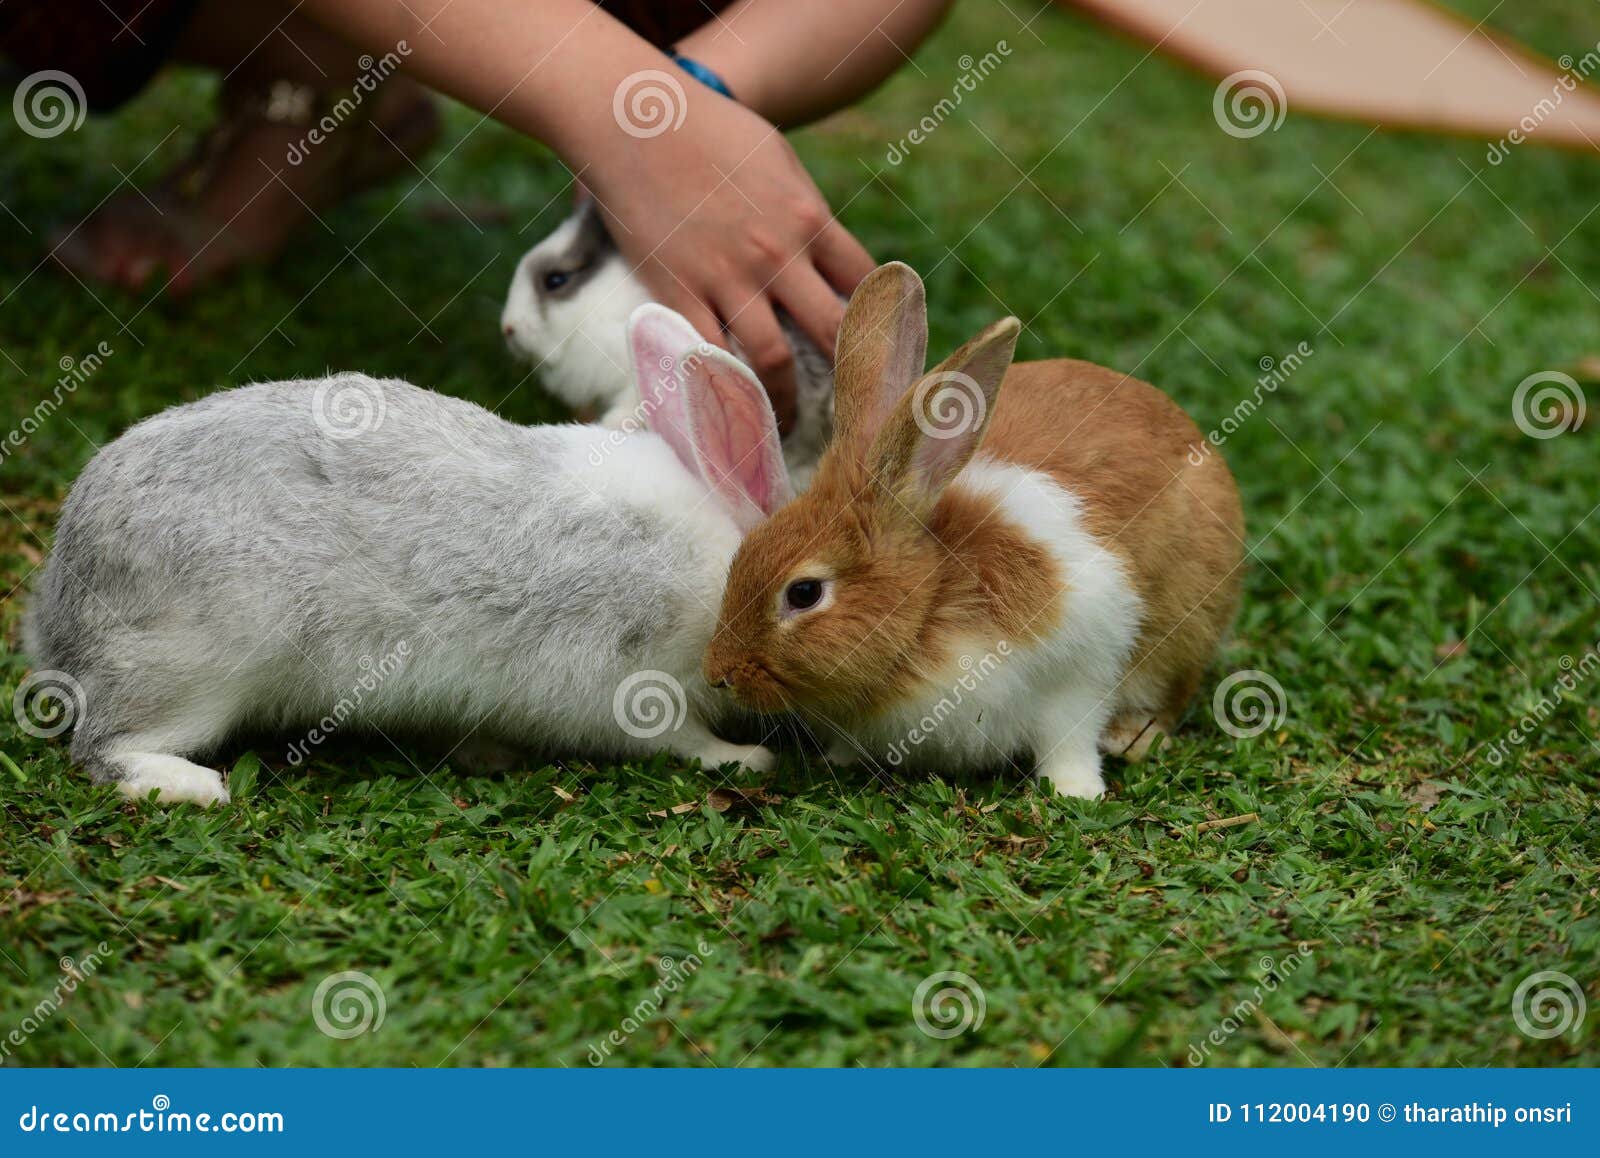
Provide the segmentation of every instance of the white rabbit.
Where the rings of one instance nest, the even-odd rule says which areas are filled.
[[[542,385],[580,414],[600,415],[602,425],[618,426],[634,412],[640,400],[629,369],[626,324],[634,309],[652,299],[616,247],[593,200],[586,198],[568,219],[522,258],[514,275],[500,321],[511,351],[535,362]],[[832,426],[833,369],[831,361],[780,311],[779,319],[795,353],[797,407],[795,427],[783,440],[784,455],[796,487],[803,489],[830,437]]]
[[[650,431],[579,425],[519,427],[465,401],[359,374],[245,386],[171,409],[131,428],[88,463],[63,506],[53,552],[30,609],[26,644],[37,665],[75,689],[73,757],[129,797],[208,803],[230,799],[219,772],[194,762],[244,728],[288,732],[334,718],[343,726],[490,737],[557,753],[639,758],[664,748],[683,758],[766,767],[769,751],[722,741],[711,730],[730,718],[698,673],[728,568],[743,533],[790,496],[770,406],[756,378],[730,355],[706,345],[678,314],[648,304],[630,320],[631,343]]]

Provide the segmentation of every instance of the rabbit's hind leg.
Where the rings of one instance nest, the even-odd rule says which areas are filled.
[[[1130,763],[1141,762],[1157,742],[1168,734],[1169,729],[1162,724],[1156,713],[1149,711],[1124,711],[1112,719],[1100,737],[1100,750],[1106,754],[1118,756]]]
[[[101,717],[91,716],[75,735],[71,755],[87,769],[94,783],[115,785],[122,796],[142,800],[155,790],[161,803],[191,802],[206,805],[231,802],[220,773],[183,757],[212,750],[228,736],[237,717],[231,706],[212,696],[177,697],[190,708],[176,718],[153,720],[141,713],[126,711],[110,692],[103,695],[108,709]]]
[[[232,800],[219,772],[174,755],[148,750],[147,737],[129,736],[115,739],[110,746],[84,760],[94,782],[114,784],[121,795],[134,800],[146,799],[152,791],[158,792],[158,803],[228,804]]]
[[[249,686],[244,679],[217,678],[214,666],[201,664],[181,673],[177,665],[145,660],[139,664],[127,663],[125,669],[139,673],[136,679],[112,675],[86,682],[86,711],[75,732],[71,750],[73,758],[88,770],[94,783],[114,785],[122,796],[140,801],[156,791],[160,803],[227,804],[232,800],[219,772],[185,758],[214,751],[247,716]]]

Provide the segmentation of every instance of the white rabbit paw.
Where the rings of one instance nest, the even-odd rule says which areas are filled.
[[[776,757],[770,749],[760,745],[739,745],[713,739],[701,746],[699,750],[691,754],[706,768],[713,768],[735,762],[748,770],[759,772],[769,771],[775,765]]]
[[[835,738],[827,747],[824,757],[827,764],[832,767],[847,768],[859,765],[863,760],[862,752],[855,744],[843,738]]]
[[[1038,771],[1040,779],[1049,783],[1056,794],[1068,797],[1087,799],[1098,799],[1104,796],[1106,788],[1097,759],[1070,758],[1050,761]]]
[[[158,791],[158,802],[163,804],[193,803],[205,806],[231,803],[231,797],[218,772],[174,756],[142,753],[119,757],[125,775],[117,783],[118,792],[129,799],[144,800],[152,790]]]

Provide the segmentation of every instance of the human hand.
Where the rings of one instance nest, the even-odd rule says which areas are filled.
[[[796,406],[793,354],[774,313],[780,305],[830,358],[844,306],[841,301],[875,265],[869,254],[831,214],[826,202],[782,134],[756,114],[709,91],[693,93],[679,129],[641,140],[621,132],[590,155],[583,179],[591,186],[618,246],[658,300],[681,313],[708,339],[725,345],[724,331],[733,337],[769,392],[782,430],[792,426]]]

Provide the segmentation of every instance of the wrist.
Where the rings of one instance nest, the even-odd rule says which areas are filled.
[[[739,103],[763,116],[764,89],[760,82],[759,70],[751,66],[750,51],[740,52],[738,43],[715,27],[718,22],[712,19],[679,41],[676,47],[677,53],[700,64],[721,78]]]
[[[679,68],[701,84],[727,99],[737,100],[738,98],[724,79],[714,70],[697,60],[674,49],[672,56],[673,61]]]
[[[739,100],[725,97],[667,56],[657,56],[659,62],[601,83],[572,101],[574,116],[565,119],[561,131],[546,139],[573,172],[591,171],[597,174],[596,188],[603,189],[609,177],[628,181],[641,172],[658,172],[661,165],[683,164],[738,119],[750,115]],[[685,53],[719,76],[721,71]],[[740,94],[733,82],[723,79],[736,97]]]

